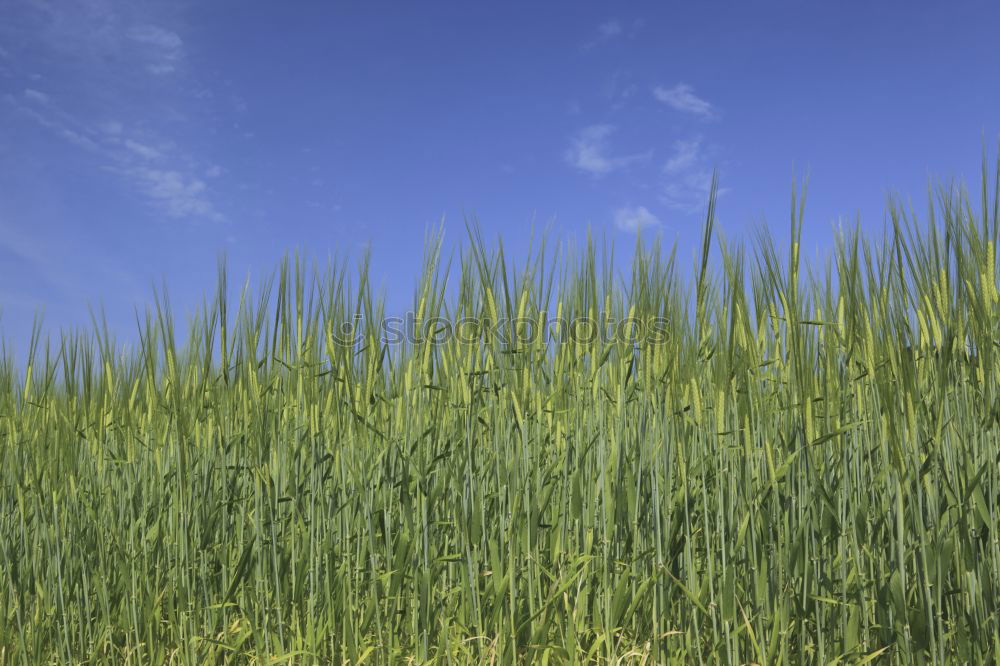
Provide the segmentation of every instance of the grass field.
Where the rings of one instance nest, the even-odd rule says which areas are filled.
[[[124,351],[102,327],[45,341],[39,328],[26,359],[3,358],[0,379],[0,663],[682,663],[994,663],[1000,655],[1000,349],[1000,300],[997,289],[997,191],[984,171],[982,191],[935,190],[922,216],[893,203],[884,235],[870,240],[845,230],[824,265],[799,266],[802,196],[792,199],[790,238],[778,244],[762,233],[745,249],[716,235],[710,204],[701,261],[689,267],[655,244],[638,244],[623,275],[599,246],[561,255],[542,245],[516,266],[471,227],[466,249],[450,267],[432,236],[413,306],[417,322],[487,321],[599,318],[634,322],[615,337],[578,335],[546,340],[521,323],[464,337],[444,335],[385,345],[382,306],[362,267],[315,270],[289,259],[263,288],[229,300],[224,269],[214,299],[177,331],[163,299],[139,320],[140,344]],[[343,324],[360,320],[357,343],[342,344]]]

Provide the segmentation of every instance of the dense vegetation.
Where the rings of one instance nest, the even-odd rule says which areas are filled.
[[[3,358],[0,380],[0,663],[442,662],[762,663],[986,663],[1000,657],[1000,397],[998,391],[997,193],[985,176],[982,197],[951,188],[934,192],[926,221],[894,202],[878,243],[845,230],[825,265],[799,269],[802,202],[793,198],[788,256],[761,232],[749,251],[716,238],[710,204],[701,258],[688,279],[671,252],[640,242],[624,276],[598,247],[561,255],[542,245],[516,267],[471,228],[466,250],[449,270],[432,235],[413,307],[418,321],[607,317],[663,326],[663,340],[635,334],[544,339],[517,325],[469,338],[415,338],[392,346],[383,340],[383,308],[366,275],[339,264],[320,272],[286,260],[268,285],[229,299],[224,269],[215,296],[179,335],[164,300],[140,318],[140,344],[119,348],[104,326],[48,342],[37,329],[27,359]],[[359,321],[357,344],[337,341],[352,321]]]

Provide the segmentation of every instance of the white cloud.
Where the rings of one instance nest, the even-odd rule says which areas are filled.
[[[606,83],[603,88],[603,95],[610,103],[612,110],[618,110],[623,108],[639,89],[637,85],[633,82],[631,73],[627,70],[618,69],[608,78]]]
[[[21,21],[11,21],[9,27],[0,23],[0,40],[16,43],[10,38],[19,32],[27,36],[34,47],[46,50],[49,55],[73,61],[78,72],[85,76],[90,72],[100,72],[121,68],[144,67],[151,72],[167,73],[175,70],[184,56],[184,42],[178,34],[162,26],[162,20],[172,14],[170,2],[130,2],[123,0],[20,0],[25,7]]]
[[[222,216],[207,197],[206,184],[199,179],[190,177],[178,171],[152,169],[140,167],[128,171],[129,175],[136,179],[146,194],[161,206],[169,216],[177,218],[204,217],[220,220]]]
[[[626,206],[617,210],[614,216],[614,224],[620,231],[635,233],[647,228],[660,226],[661,222],[658,217],[653,214],[645,206],[630,207]]]
[[[659,101],[678,111],[695,115],[707,119],[716,117],[717,112],[711,103],[695,95],[691,86],[683,83],[679,83],[670,89],[658,86],[653,89],[653,95]]]
[[[673,153],[664,166],[664,172],[668,174],[676,174],[684,171],[690,168],[699,160],[700,154],[701,137],[696,137],[686,140],[679,140],[675,142]]]
[[[149,45],[167,51],[177,51],[183,46],[183,42],[177,34],[154,25],[141,25],[132,27],[128,32],[128,37],[134,41]]]
[[[123,142],[125,147],[140,157],[149,160],[159,159],[163,154],[155,148],[131,139],[127,139]]]
[[[115,121],[108,121],[100,124],[99,129],[106,134],[114,136],[120,135],[123,130],[123,126],[121,122]]]
[[[50,99],[48,95],[37,90],[31,89],[24,89],[23,95],[25,98],[33,102],[44,104],[48,103]]]
[[[599,25],[599,32],[602,38],[607,39],[611,39],[622,34],[623,28],[619,20],[613,19]]]
[[[708,201],[711,186],[712,174],[708,169],[697,169],[668,182],[664,185],[661,201],[670,208],[689,214],[696,213],[705,207]],[[721,189],[719,194],[724,193]]]
[[[41,126],[74,145],[92,152],[100,152],[100,146],[88,134],[87,128],[78,123],[73,122],[72,118],[48,105],[29,105],[18,101],[12,96],[8,95],[4,99],[15,107],[16,111],[31,119]]]
[[[0,97],[23,117],[48,130],[51,135],[87,152],[94,168],[119,177],[132,189],[168,216],[222,219],[206,182],[222,170],[200,156],[195,148],[178,145],[167,132],[187,115],[175,97],[184,88],[172,79],[134,76],[136,68],[160,75],[176,71],[185,61],[185,43],[179,34],[167,29],[173,11],[161,3],[124,2],[120,0],[23,0],[33,6],[20,27],[40,55],[38,61],[58,68],[72,65],[72,78],[45,76],[47,92],[31,89]],[[0,42],[6,43],[14,34],[12,27],[0,22]],[[60,101],[78,99],[83,103],[62,107]],[[184,72],[186,84],[193,73]]]
[[[178,63],[183,56],[183,40],[175,33],[155,25],[137,25],[128,30],[127,35],[130,40],[139,44],[143,47],[150,62],[146,65],[147,71],[156,75],[164,75],[174,72]]]
[[[578,136],[573,139],[570,149],[565,153],[565,158],[570,165],[582,171],[598,176],[626,167],[635,162],[648,159],[649,153],[626,156],[612,157],[607,155],[608,145],[608,138],[615,130],[615,126],[603,124],[590,126],[582,130]]]
[[[164,75],[172,73],[176,71],[176,67],[173,63],[165,62],[161,62],[159,63],[150,63],[146,68],[151,74],[158,75]]]
[[[122,138],[127,132],[120,122],[112,121],[91,127],[52,104],[41,107],[42,112],[7,95],[7,101],[15,104],[18,110],[58,136],[98,157],[107,171],[123,175],[136,184],[140,192],[173,218],[203,217],[218,220],[224,219],[209,198],[206,184],[201,179],[189,174],[192,169],[154,169],[136,165],[166,157],[162,151],[133,138]],[[221,173],[221,167],[214,165],[207,169],[206,176],[213,177]]]
[[[696,213],[702,210],[707,203],[711,187],[712,173],[710,158],[703,147],[701,136],[696,136],[691,138],[676,141],[671,154],[663,166],[664,181],[662,186],[660,200],[666,207],[688,214]],[[726,190],[720,190],[719,195],[723,194]]]
[[[619,38],[624,34],[624,26],[618,19],[609,19],[597,27],[597,36],[583,45],[583,50],[588,50],[606,42]]]

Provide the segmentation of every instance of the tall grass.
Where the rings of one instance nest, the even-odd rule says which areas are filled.
[[[611,253],[591,244],[572,255],[541,245],[516,266],[471,228],[466,250],[451,269],[432,236],[413,305],[417,321],[581,316],[665,322],[666,344],[633,338],[534,340],[522,326],[468,340],[417,339],[389,346],[378,324],[386,314],[363,265],[357,273],[338,263],[323,271],[286,259],[269,284],[230,303],[224,267],[216,294],[180,335],[164,299],[138,320],[140,344],[123,352],[103,325],[47,343],[37,328],[27,359],[0,362],[0,663],[523,663],[989,663],[1000,657],[1000,398],[998,392],[997,192],[984,172],[982,198],[952,188],[934,192],[925,225],[897,202],[889,206],[891,223],[877,244],[853,229],[841,233],[826,265],[799,267],[802,197],[792,200],[788,253],[761,233],[750,250],[722,241],[713,261],[714,193],[701,259],[691,272],[657,244],[637,244],[628,275],[616,273]],[[357,344],[338,344],[338,334],[359,320]]]

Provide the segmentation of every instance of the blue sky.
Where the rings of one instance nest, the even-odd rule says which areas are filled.
[[[7,340],[23,340],[40,309],[50,330],[88,324],[88,303],[105,305],[111,326],[127,339],[134,326],[133,307],[151,302],[152,285],[165,282],[181,317],[214,285],[217,255],[225,250],[235,279],[269,273],[285,250],[299,249],[322,262],[332,255],[353,257],[370,244],[376,280],[398,305],[410,298],[426,231],[443,219],[449,243],[464,239],[463,215],[476,215],[489,238],[501,234],[514,257],[525,251],[532,230],[548,226],[553,240],[581,239],[589,228],[628,249],[638,228],[679,243],[682,259],[694,251],[712,169],[721,173],[720,227],[728,237],[748,240],[759,223],[786,234],[792,177],[810,175],[804,247],[811,257],[829,247],[836,221],[860,218],[866,229],[881,230],[886,193],[894,189],[923,207],[929,177],[977,178],[983,142],[994,152],[1000,126],[1000,6],[995,2],[531,2],[277,2],[114,0],[0,0],[0,328]]]

